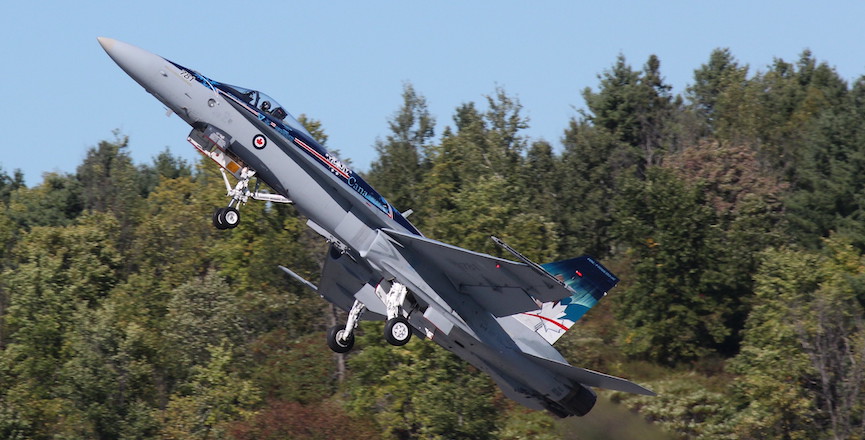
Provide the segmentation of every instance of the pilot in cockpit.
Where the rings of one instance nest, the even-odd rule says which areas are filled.
[[[277,107],[271,111],[271,105],[270,101],[264,100],[261,105],[261,110],[266,113],[271,115],[277,119],[282,120],[287,116],[287,112],[281,107]]]

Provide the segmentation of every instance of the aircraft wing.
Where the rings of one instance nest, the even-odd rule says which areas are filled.
[[[540,303],[560,300],[573,294],[567,287],[548,276],[525,264],[471,251],[434,240],[419,236],[388,229],[381,230],[410,253],[415,264],[425,268],[436,267],[441,274],[448,279],[459,292],[470,296],[483,307],[496,316],[506,316],[538,309]]]

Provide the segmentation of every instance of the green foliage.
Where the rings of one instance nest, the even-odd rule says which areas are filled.
[[[158,435],[161,439],[217,439],[226,437],[229,426],[232,421],[251,417],[254,413],[254,409],[261,399],[260,392],[250,380],[242,378],[240,373],[232,369],[233,358],[232,354],[233,348],[229,343],[224,342],[219,345],[212,345],[208,347],[210,361],[206,364],[194,366],[191,370],[192,376],[190,380],[179,387],[178,391],[170,399],[166,408],[159,416],[162,427]]]
[[[505,420],[504,425],[495,433],[497,438],[504,440],[522,440],[526,439],[547,440],[557,440],[561,438],[555,431],[555,425],[554,421],[550,415],[542,412],[528,410],[520,408],[509,411],[503,416]]]
[[[236,346],[247,338],[246,326],[240,313],[238,301],[231,291],[228,284],[214,273],[210,272],[202,278],[196,278],[171,291],[164,320],[165,329],[164,334],[169,350],[173,351],[172,359],[185,369],[204,364],[210,359],[212,347],[217,346],[224,341]]]
[[[34,379],[54,376],[55,362],[63,356],[63,334],[69,327],[73,315],[78,305],[93,306],[117,283],[120,257],[116,249],[116,222],[109,216],[81,217],[80,224],[66,228],[38,227],[23,236],[13,252],[13,262],[2,275],[4,291],[10,292],[9,307],[5,313],[10,343],[7,347],[8,353],[15,353],[16,364],[13,368],[21,375]]]
[[[90,148],[75,174],[47,173],[40,184],[28,189],[20,173],[0,173],[0,322],[0,438],[179,438],[631,438],[646,424],[622,422],[626,406],[679,438],[862,438],[865,366],[865,260],[865,155],[865,76],[849,84],[806,50],[794,63],[776,59],[762,71],[740,64],[728,49],[717,49],[694,73],[694,83],[679,97],[664,81],[656,55],[634,70],[621,55],[582,95],[587,105],[563,130],[562,147],[524,135],[529,122],[519,101],[500,87],[480,102],[460,104],[438,138],[425,98],[407,83],[367,177],[395,206],[416,210],[411,219],[429,236],[473,250],[503,256],[488,236],[498,236],[541,263],[592,253],[621,278],[620,285],[556,344],[574,364],[628,377],[660,392],[657,398],[613,393],[620,406],[601,399],[595,412],[577,421],[554,422],[549,415],[514,407],[485,375],[427,340],[396,349],[382,342],[380,325],[364,323],[353,354],[337,357],[324,348],[322,334],[339,316],[316,295],[283,275],[275,266],[280,263],[315,281],[326,246],[291,206],[252,203],[242,207],[242,226],[219,232],[210,225],[214,207],[224,205],[222,180],[206,160],[191,165],[164,150],[147,165],[132,164],[129,140],[119,134]],[[327,139],[321,122],[301,114],[299,121],[323,144]]]
[[[259,337],[249,345],[253,363],[252,379],[268,399],[280,402],[296,402],[303,405],[319,403],[323,396],[333,395],[337,387],[336,379],[333,369],[333,354],[328,350],[322,350],[323,333],[312,333],[295,340],[289,339],[288,332],[283,329],[278,329]]]
[[[664,150],[670,147],[668,133],[671,113],[674,107],[669,85],[664,83],[660,73],[660,62],[655,55],[651,55],[647,61],[643,71],[635,71],[627,64],[623,55],[619,55],[613,67],[600,75],[600,90],[596,93],[587,87],[582,93],[589,111],[585,115],[587,120],[597,127],[613,135],[615,139],[632,150],[632,154],[636,160],[630,164],[637,165],[642,171],[647,166],[659,163],[663,156]]]
[[[420,183],[428,163],[427,158],[429,143],[434,135],[435,121],[429,113],[425,98],[417,94],[411,84],[405,84],[403,88],[403,105],[388,124],[391,132],[384,141],[378,140],[375,147],[379,155],[378,159],[370,165],[369,180],[381,193],[388,194],[389,202],[402,209],[408,209],[421,205],[421,201],[417,197]]]
[[[230,430],[231,438],[238,440],[280,440],[284,439],[301,440],[374,440],[380,438],[375,428],[369,420],[361,417],[351,417],[336,403],[327,401],[311,405],[304,405],[294,402],[271,401],[249,421],[234,424]]]
[[[142,204],[142,185],[138,170],[136,169],[128,152],[128,138],[122,137],[115,133],[117,139],[113,142],[102,141],[95,147],[89,149],[85,158],[75,174],[80,185],[84,210],[88,212],[111,212],[119,223],[120,234],[118,238],[121,249],[129,246]]]
[[[20,187],[11,193],[9,203],[9,218],[13,220],[20,229],[28,229],[35,226],[63,226],[71,224],[76,217],[80,215],[84,208],[83,206],[81,186],[79,182],[71,176],[52,173],[46,173],[41,184],[33,188]]]
[[[700,122],[698,129],[701,135],[709,134],[722,141],[736,144],[754,143],[757,138],[758,108],[758,89],[748,81],[748,66],[741,66],[729,50],[730,49],[716,49],[711,53],[709,61],[694,72],[694,82],[687,90],[692,109],[697,115]]]
[[[60,369],[61,385],[58,393],[75,404],[83,419],[101,436],[112,438],[142,438],[155,433],[155,424],[148,402],[153,400],[158,393],[151,380],[155,372],[146,331],[135,323],[124,323],[111,303],[97,310],[80,307],[74,318],[75,327],[69,331],[65,344],[69,356]]]
[[[741,438],[817,438],[830,431],[837,438],[863,437],[861,413],[865,384],[861,368],[865,351],[861,281],[865,274],[865,259],[849,245],[838,241],[828,241],[824,252],[817,253],[790,249],[768,250],[757,277],[756,301],[748,320],[742,351],[731,363],[732,370],[743,376],[736,389],[746,408],[738,415],[737,432]]]
[[[659,394],[654,397],[633,395],[615,391],[611,397],[614,402],[620,402],[633,411],[637,411],[647,419],[659,424],[667,431],[675,434],[678,439],[736,439],[734,418],[737,409],[730,403],[730,397],[721,392],[711,390],[711,384],[692,373],[691,373],[678,376],[671,376],[663,380],[647,382],[645,384]]]
[[[705,203],[701,188],[683,182],[667,170],[651,168],[645,182],[630,177],[624,181],[617,196],[614,229],[620,243],[627,247],[628,256],[633,259],[634,282],[617,296],[618,316],[629,329],[622,335],[623,349],[628,353],[641,355],[658,362],[670,364],[697,359],[710,353],[710,348],[724,340],[730,330],[724,326],[725,314],[729,312],[728,300],[719,289],[721,281],[716,269],[722,249],[718,229],[711,227],[718,222],[713,212]]]
[[[23,173],[18,169],[14,170],[12,177],[5,171],[0,168],[0,200],[3,204],[8,205],[11,197],[11,193],[21,188],[25,187]]]
[[[287,278],[278,268],[279,264],[289,267],[312,280],[320,270],[317,260],[326,252],[326,245],[317,237],[306,234],[307,227],[291,206],[270,206],[260,203],[250,203],[242,209],[242,220],[244,227],[226,231],[219,242],[208,250],[208,255],[220,269],[220,273],[240,292],[244,292],[237,304],[239,311],[257,331],[266,332],[273,328],[285,328],[290,330],[292,338],[303,335],[319,326],[324,329],[321,313],[322,305],[317,294]],[[204,226],[211,229],[208,223]]]
[[[717,348],[727,354],[735,353],[741,338],[740,333],[749,310],[748,298],[753,289],[753,275],[758,269],[760,252],[768,247],[781,245],[786,241],[782,232],[786,224],[781,199],[789,186],[767,167],[760,164],[756,152],[746,146],[715,142],[709,143],[703,142],[668,156],[663,167],[693,185],[697,186],[704,192],[706,205],[712,208],[717,219],[716,227],[724,244],[716,256],[716,271],[720,274],[722,294],[726,297],[729,310],[725,324],[731,331],[722,346]]]
[[[350,381],[349,385],[351,406],[358,415],[372,415],[383,429],[384,438],[418,438],[425,439],[464,438],[479,439],[492,438],[495,429],[497,409],[493,397],[494,386],[487,377],[444,349],[424,341],[414,341],[401,348],[384,346],[380,340],[381,325],[369,325],[365,327],[365,336],[357,343],[367,348],[349,360]]]
[[[579,121],[572,119],[564,134],[563,142],[565,148],[557,171],[560,177],[561,189],[551,209],[559,211],[557,217],[562,229],[561,238],[561,252],[563,257],[572,253],[585,252],[601,258],[609,255],[611,244],[610,228],[613,220],[611,213],[613,196],[617,193],[617,180],[628,173],[631,165],[637,160],[633,150],[628,146],[618,141],[613,133],[583,121]]]
[[[154,190],[159,183],[161,179],[174,179],[192,176],[192,167],[184,159],[173,156],[167,148],[153,158],[153,166],[138,166],[138,175],[139,186],[142,196],[147,196]]]

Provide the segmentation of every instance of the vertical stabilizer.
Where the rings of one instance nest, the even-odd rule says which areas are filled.
[[[575,292],[572,296],[556,302],[544,303],[541,309],[531,312],[522,313],[514,316],[528,327],[542,336],[551,344],[555,343],[564,333],[618,283],[618,278],[590,256],[582,256],[577,258],[539,265],[542,269],[562,282]]]

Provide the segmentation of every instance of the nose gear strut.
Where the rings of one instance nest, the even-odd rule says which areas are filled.
[[[254,192],[249,189],[250,179],[255,175],[255,171],[245,166],[240,172],[240,176],[237,182],[233,188],[230,183],[224,168],[220,169],[226,187],[227,195],[232,198],[227,207],[217,208],[213,215],[213,224],[218,229],[230,229],[235,228],[239,224],[240,218],[239,207],[247,203],[249,198],[277,203],[293,203],[288,198],[278,194],[263,193],[259,191],[260,182],[257,180]]]

